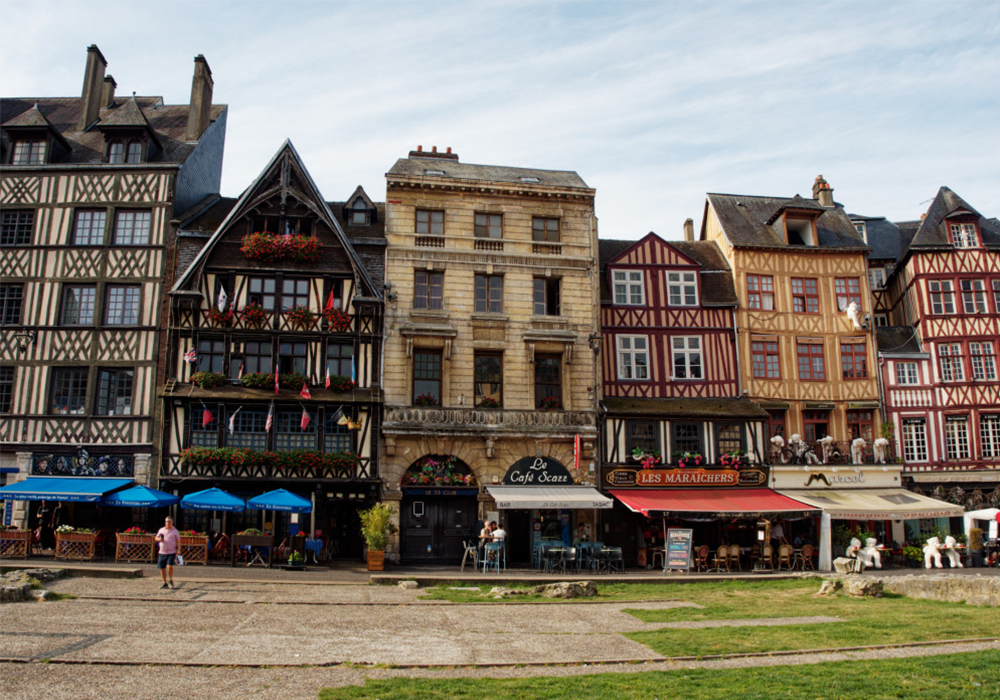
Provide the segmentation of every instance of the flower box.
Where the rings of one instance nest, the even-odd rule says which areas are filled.
[[[247,327],[258,329],[263,328],[267,323],[270,318],[271,314],[259,304],[255,303],[251,303],[244,307],[240,315],[241,319]]]
[[[216,372],[196,372],[190,377],[190,382],[203,389],[209,389],[221,386],[227,383],[227,379],[225,374]]]
[[[332,308],[323,311],[323,317],[326,322],[328,330],[338,332],[346,332],[350,330],[352,324],[351,317],[345,312],[339,309]]]
[[[317,318],[315,313],[305,306],[297,306],[283,312],[286,318],[291,325],[304,329],[310,328],[314,326]]]
[[[269,232],[255,232],[243,237],[240,250],[246,258],[257,262],[272,263],[284,260],[290,260],[298,262],[315,262],[320,259],[321,245],[317,239],[310,236],[300,235],[279,235]]]
[[[0,531],[0,557],[5,558],[22,558],[27,559],[31,553],[31,544],[33,533],[31,530],[17,530],[9,529]]]
[[[384,571],[384,551],[380,551],[366,550],[366,555],[367,571]]]
[[[184,559],[185,565],[190,564],[208,564],[209,543],[209,539],[207,535],[180,535],[179,552]]]
[[[119,533],[116,538],[116,544],[115,561],[134,562],[139,561],[152,563],[155,559],[157,549],[154,535],[146,533],[136,534]]]
[[[57,532],[55,536],[56,544],[54,553],[55,559],[64,559],[89,561],[96,559],[96,543],[97,533],[69,532]]]

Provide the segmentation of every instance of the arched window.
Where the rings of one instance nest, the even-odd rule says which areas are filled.
[[[362,197],[357,197],[352,206],[351,219],[351,225],[368,225],[368,207]]]
[[[108,149],[108,162],[114,164],[124,163],[124,144],[120,141],[117,140],[110,142]]]
[[[128,147],[126,163],[139,163],[143,162],[142,153],[143,155],[143,145],[141,141],[137,140],[129,141]]]

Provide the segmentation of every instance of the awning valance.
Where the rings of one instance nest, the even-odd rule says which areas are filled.
[[[962,507],[899,488],[883,488],[881,489],[834,489],[818,491],[814,490],[781,490],[782,494],[821,509],[833,519],[912,519],[961,516],[965,513]]]
[[[786,497],[768,488],[748,489],[670,489],[612,490],[611,494],[634,512],[649,516],[653,514],[682,516],[686,514],[700,514],[710,517],[759,517],[777,514],[787,517],[815,514],[815,507]]]
[[[599,493],[594,487],[581,486],[553,487],[518,486],[497,486],[487,485],[486,490],[496,501],[498,509],[604,509],[613,507],[613,500]]]
[[[29,477],[25,480],[8,485],[0,488],[0,500],[40,500],[86,502],[97,502],[105,495],[135,483],[130,479],[95,477]]]

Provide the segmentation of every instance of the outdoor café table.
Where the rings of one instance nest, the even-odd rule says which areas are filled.
[[[232,536],[231,559],[231,566],[235,567],[236,563],[236,553],[239,547],[247,547],[251,548],[252,557],[248,557],[248,567],[257,562],[265,563],[261,554],[260,549],[267,548],[267,556],[266,567],[271,569],[273,554],[273,535],[237,535]]]
[[[306,538],[304,546],[305,551],[310,553],[314,563],[318,563],[318,556],[322,551],[324,544],[321,539],[311,538]]]
[[[557,564],[561,559],[564,551],[566,551],[566,547],[551,547],[545,550],[543,557],[544,563],[544,571],[554,570]]]

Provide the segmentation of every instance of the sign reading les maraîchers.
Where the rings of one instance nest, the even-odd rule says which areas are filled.
[[[517,461],[509,468],[504,477],[503,484],[508,485],[559,486],[570,486],[574,484],[572,476],[561,462],[547,457],[526,457]]]
[[[664,569],[676,569],[689,570],[689,566],[692,541],[693,529],[680,529],[672,528],[668,530],[666,548],[666,554],[665,558]]]
[[[670,469],[647,469],[623,467],[605,468],[602,482],[605,487],[620,487],[624,486],[647,487],[741,487],[766,485],[767,481],[767,473],[763,468],[725,469],[686,468]]]

